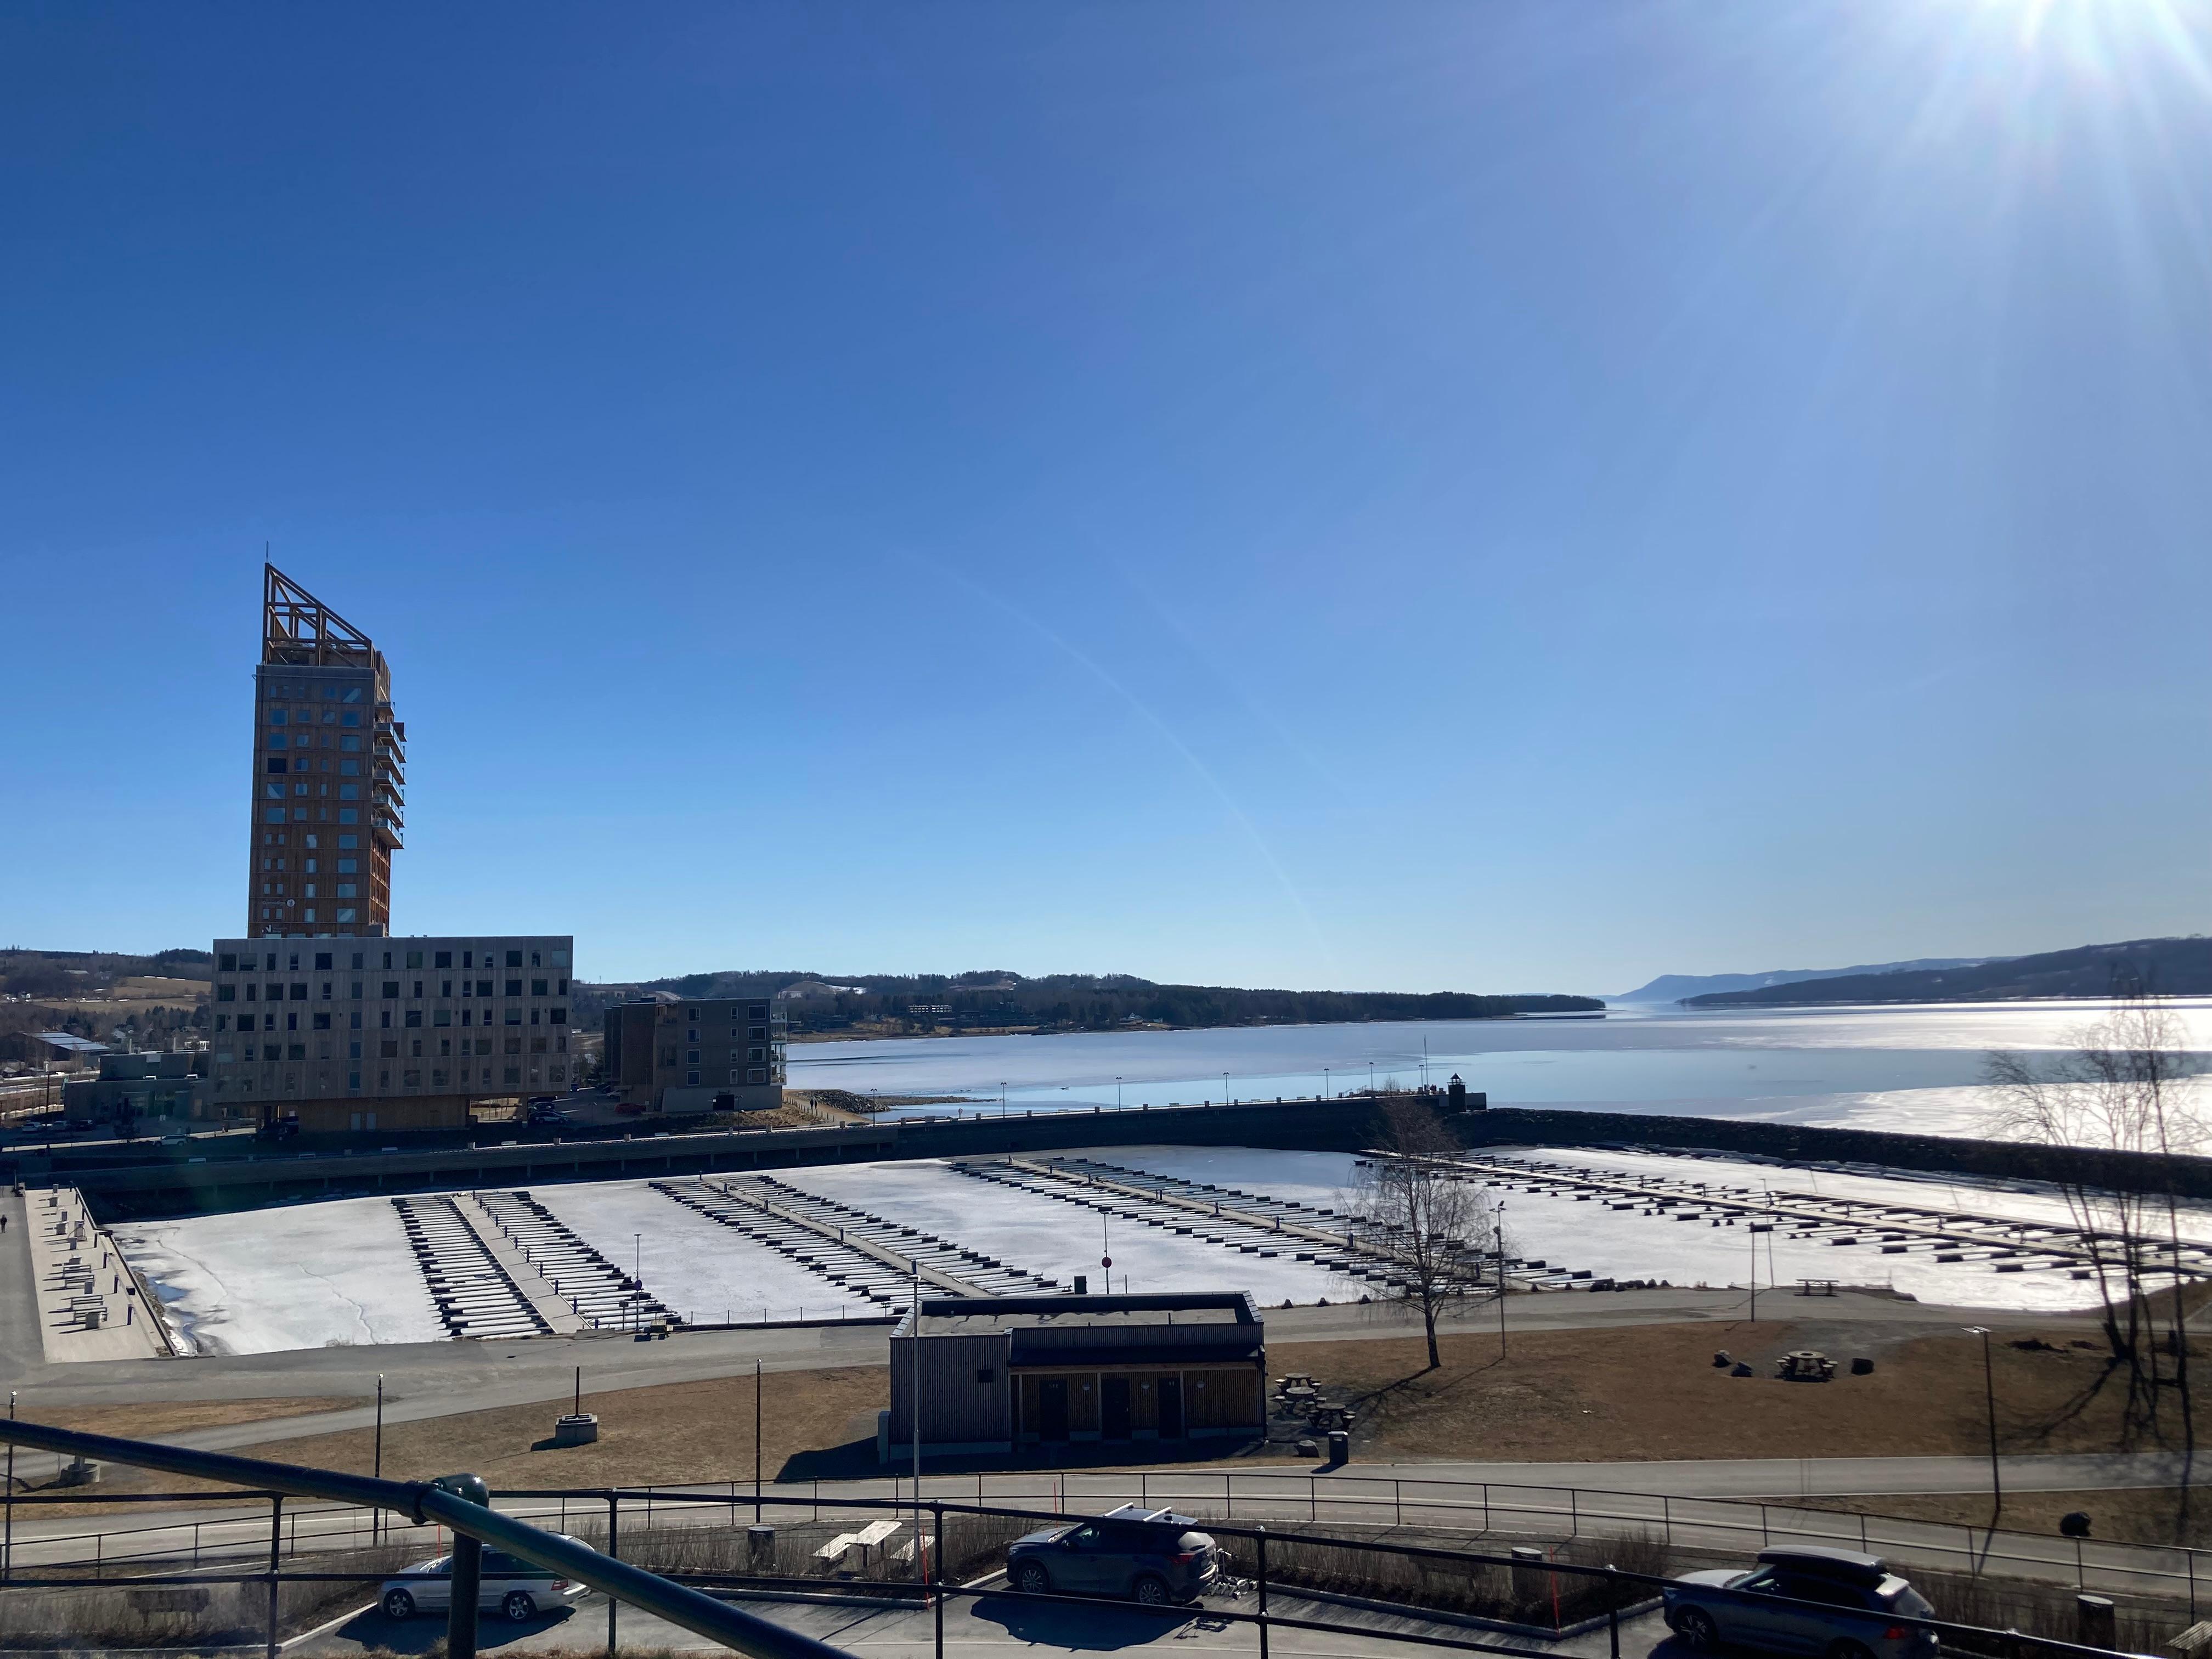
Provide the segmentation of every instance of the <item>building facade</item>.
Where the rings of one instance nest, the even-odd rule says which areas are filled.
[[[196,1072],[209,1058],[204,1052],[169,1052],[106,1053],[100,1056],[98,1079],[68,1082],[63,1091],[64,1115],[70,1119],[156,1131],[164,1125],[183,1126],[206,1115],[203,1079]]]
[[[264,646],[255,685],[252,838],[246,932],[254,938],[386,934],[390,928],[392,854],[402,846],[405,726],[393,716],[388,665],[368,638],[270,566],[264,566]]]
[[[1245,1438],[1266,1433],[1267,1389],[1263,1322],[1247,1294],[1233,1291],[1148,1295],[923,1297],[890,1335],[890,1409],[882,1415],[878,1444],[893,1459],[912,1446],[917,1401],[924,1455],[970,1455],[1075,1442],[1123,1443]]]
[[[471,1103],[565,1091],[573,1080],[568,1009],[573,943],[569,936],[485,938],[472,936],[216,939],[210,1042],[215,1111],[266,1121],[295,1115],[306,1133],[466,1127]]]
[[[658,1113],[770,1109],[781,1105],[785,1076],[785,1022],[769,998],[687,1000],[650,999],[617,1005],[605,1011],[604,1077],[627,1102]]]

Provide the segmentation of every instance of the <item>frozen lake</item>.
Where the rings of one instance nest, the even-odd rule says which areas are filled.
[[[978,1109],[1049,1109],[1308,1096],[1386,1083],[1441,1082],[1455,1073],[1498,1104],[1729,1116],[1960,1135],[1986,1133],[1990,1104],[1978,1086],[1987,1052],[2065,1048],[2071,1033],[2109,1010],[2101,1000],[1808,1010],[1703,1012],[1634,1006],[1609,1010],[1606,1018],[1406,1023],[799,1043],[789,1050],[793,1085],[961,1097]],[[2175,1001],[2198,1052],[2212,1051],[2212,999]]]
[[[364,1198],[116,1227],[114,1235],[196,1351],[217,1353],[441,1340],[446,1336],[389,1200]],[[780,1170],[777,1181],[1069,1285],[1079,1273],[1103,1290],[1100,1256],[1111,1255],[1116,1291],[1244,1289],[1261,1305],[1356,1299],[1371,1287],[1286,1249],[1266,1257],[1093,1206],[963,1174],[939,1161],[914,1161]],[[1722,1286],[1749,1283],[1753,1256],[1763,1285],[1813,1277],[1891,1286],[1925,1301],[1991,1308],[2057,1309],[2090,1303],[2093,1288],[2048,1268],[2000,1274],[1990,1261],[1939,1263],[1929,1251],[1885,1255],[1875,1243],[1850,1246],[1678,1221],[1547,1194],[1513,1192],[1505,1201],[1514,1253],[1596,1277]],[[559,1221],[625,1273],[637,1266],[647,1291],[694,1323],[880,1313],[818,1272],[635,1181],[530,1188]],[[1739,1159],[1571,1151],[1492,1149],[1486,1160],[1565,1165],[1598,1176],[1650,1175],[1724,1186],[1744,1193],[1848,1197],[2063,1224],[2063,1202],[2034,1186],[1848,1173]],[[1322,1210],[1343,1211],[1357,1172],[1350,1155],[1265,1149],[1147,1146],[1064,1154],[1173,1180],[1235,1188]],[[2212,1242],[2212,1209],[2193,1206],[2183,1218],[2185,1236]]]

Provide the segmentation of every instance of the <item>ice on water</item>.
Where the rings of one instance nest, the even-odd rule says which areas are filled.
[[[426,1341],[445,1336],[388,1199],[362,1198],[117,1227],[115,1235],[199,1352],[254,1352],[333,1344]],[[1355,1299],[1365,1286],[1291,1255],[1265,1260],[1122,1217],[1108,1217],[1103,1237],[1098,1211],[965,1176],[940,1161],[907,1161],[778,1170],[779,1180],[1071,1285],[1077,1273],[1105,1289],[1101,1256],[1112,1255],[1114,1288],[1140,1291],[1243,1288],[1262,1305]],[[2057,1310],[2091,1301],[2090,1287],[2054,1270],[1997,1274],[1987,1262],[1936,1263],[1926,1251],[1902,1255],[1614,1210],[1568,1197],[1516,1192],[1504,1195],[1516,1253],[1597,1277],[1723,1286],[1749,1282],[1754,1237],[1762,1285],[1815,1277],[1891,1285],[1925,1301],[1973,1306]],[[647,1289],[688,1320],[817,1317],[880,1311],[780,1254],[682,1206],[646,1181],[535,1186],[536,1199],[620,1268],[641,1267]],[[1657,1175],[1739,1188],[1869,1199],[2063,1224],[2066,1208],[2056,1193],[2022,1182],[1984,1183],[1656,1153],[1494,1149],[1486,1157],[1570,1165],[1602,1175]],[[1350,1154],[1243,1148],[1136,1146],[1063,1155],[1341,1211],[1358,1173]],[[2184,1220],[2187,1236],[2212,1241],[2212,1210],[2194,1206]]]
[[[173,1329],[198,1353],[256,1353],[307,1347],[431,1341],[447,1336],[390,1200],[380,1197],[348,1199],[174,1220],[117,1224],[111,1231],[126,1257],[155,1289]]]

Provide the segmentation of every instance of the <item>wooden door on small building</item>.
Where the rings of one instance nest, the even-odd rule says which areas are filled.
[[[1123,1441],[1132,1438],[1132,1382],[1127,1376],[1109,1376],[1101,1378],[1102,1409],[1101,1437],[1108,1441]]]
[[[1180,1376],[1164,1376],[1159,1381],[1158,1389],[1158,1435],[1162,1440],[1179,1440],[1185,1437],[1185,1424],[1182,1380]]]
[[[1065,1377],[1042,1378],[1038,1383],[1039,1433],[1041,1440],[1048,1443],[1066,1442],[1069,1437],[1068,1383]]]

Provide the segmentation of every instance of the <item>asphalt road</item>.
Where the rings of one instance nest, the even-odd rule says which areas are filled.
[[[1206,1606],[1164,1614],[988,1595],[950,1599],[945,1607],[943,1653],[962,1659],[997,1659],[1038,1647],[1076,1653],[1113,1653],[1151,1645],[1167,1649],[1181,1659],[1257,1659],[1257,1627],[1206,1617],[1211,1605],[1252,1612],[1254,1598],[1208,1597]],[[1308,1659],[1403,1659],[1414,1650],[1398,1638],[1411,1632],[1527,1646],[1567,1659],[1595,1659],[1611,1651],[1606,1628],[1556,1642],[1314,1602],[1279,1592],[1270,1596],[1271,1614],[1360,1626],[1359,1632],[1340,1633],[1270,1628],[1269,1651]],[[933,1613],[914,1607],[878,1608],[750,1600],[742,1605],[768,1619],[847,1650],[888,1659],[935,1659]],[[606,1602],[593,1594],[569,1607],[516,1625],[489,1614],[479,1623],[479,1650],[492,1655],[601,1650],[606,1638]],[[371,1610],[289,1651],[301,1659],[340,1659],[372,1650],[420,1655],[445,1634],[442,1615],[395,1622]],[[724,1651],[715,1644],[647,1613],[623,1607],[617,1630],[622,1648]],[[1656,1612],[1621,1622],[1621,1653],[1637,1658],[1674,1647]]]

